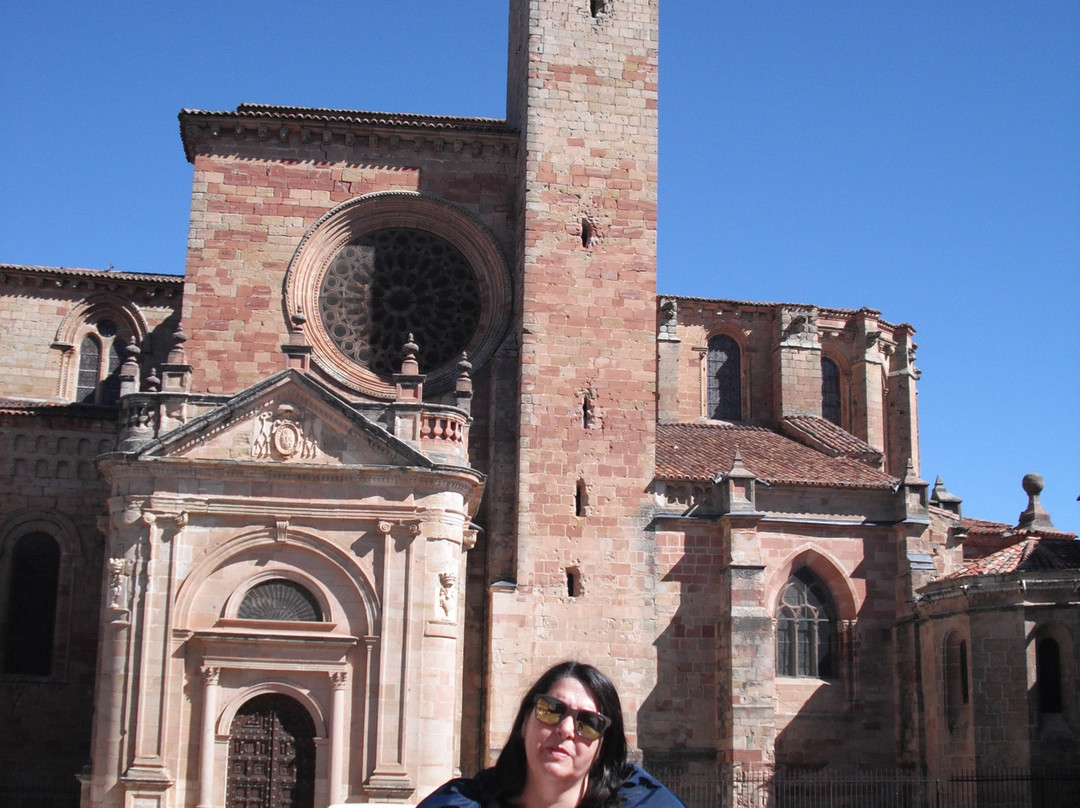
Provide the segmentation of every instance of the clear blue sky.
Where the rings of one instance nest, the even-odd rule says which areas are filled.
[[[890,322],[911,322],[917,330],[924,478],[941,475],[971,516],[1013,523],[1025,505],[1021,475],[1036,470],[1048,479],[1043,501],[1059,528],[1080,531],[1080,372],[1075,335],[1080,304],[1080,3],[1070,0],[1031,2],[893,0],[889,2],[662,0],[661,9],[660,293],[879,309]],[[353,0],[349,2],[172,2],[37,2],[8,4],[0,39],[0,262],[178,274],[183,270],[191,171],[181,151],[176,114],[182,107],[224,111],[249,102],[503,118],[507,0]]]

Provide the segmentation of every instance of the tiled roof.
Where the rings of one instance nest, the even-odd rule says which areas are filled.
[[[768,301],[753,301],[707,298],[703,298],[691,296],[658,293],[657,298],[667,298],[686,301],[690,303],[711,304],[732,307],[779,307],[799,309],[817,309],[821,314],[837,316],[850,316],[861,313],[876,318],[879,324],[888,328],[896,328],[902,326],[911,327],[907,323],[896,324],[880,319],[881,311],[869,308],[853,309],[819,306],[803,303]]]
[[[182,286],[184,282],[184,276],[174,275],[146,273],[134,273],[111,270],[59,267],[29,266],[5,264],[0,264],[0,276],[9,273],[20,275],[48,275],[86,279],[104,283],[109,281],[122,282],[151,282],[171,285]]]
[[[988,556],[971,562],[947,577],[951,579],[985,575],[997,575],[1026,572],[1080,569],[1080,543],[1073,538],[1061,537],[1032,536]]]
[[[784,484],[829,487],[894,489],[900,481],[861,462],[842,457],[831,457],[766,428],[742,425],[702,424],[660,424],[657,428],[656,474],[660,479],[678,480],[711,481],[732,467],[736,450],[740,453],[745,466],[761,480],[771,484]]]
[[[426,129],[494,134],[512,133],[504,120],[478,117],[462,117],[352,110],[327,109],[255,104],[240,104],[235,111],[218,111],[187,109],[182,110],[179,115],[181,122],[220,119],[271,120],[281,122],[376,126],[387,127],[405,127]]]
[[[1012,526],[1008,524],[1004,523],[975,519],[964,517],[961,521],[961,527],[969,534],[1003,534],[1012,530]]]
[[[866,443],[845,430],[822,417],[806,415],[784,417],[781,422],[781,428],[785,434],[833,457],[847,457],[877,464],[881,462],[882,454]]]

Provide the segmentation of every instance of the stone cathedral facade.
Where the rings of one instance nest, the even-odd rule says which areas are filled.
[[[646,763],[702,773],[839,765],[928,769],[1078,764],[1079,552],[1037,504],[1042,481],[1025,479],[1028,504],[1015,527],[963,518],[958,498],[920,478],[914,330],[873,310],[657,296],[657,0],[511,0],[506,120],[245,105],[230,111],[181,111],[179,135],[194,172],[188,254],[184,277],[44,267],[0,266],[0,315],[9,362],[0,393],[0,632],[0,711],[7,716],[0,767],[40,782],[76,782],[83,807],[313,806],[415,801],[453,774],[486,765],[499,750],[523,689],[548,665],[574,656],[601,666],[620,686],[633,746]]]

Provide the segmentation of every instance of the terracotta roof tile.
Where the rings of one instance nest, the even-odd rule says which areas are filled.
[[[1004,523],[976,519],[965,517],[961,520],[961,527],[970,534],[983,534],[992,535],[1003,534],[1013,529],[1011,525]]]
[[[1080,543],[1073,538],[1032,536],[988,556],[969,563],[946,578],[951,579],[984,575],[996,575],[1026,572],[1080,569]]]
[[[879,466],[883,454],[845,430],[822,417],[806,415],[784,417],[781,422],[781,431],[798,441],[833,457],[848,457]]]
[[[661,479],[682,480],[712,480],[732,467],[736,450],[740,453],[745,466],[761,480],[770,484],[886,489],[895,488],[900,481],[861,462],[842,457],[831,457],[766,428],[742,425],[702,424],[662,424],[657,427],[656,475]]]

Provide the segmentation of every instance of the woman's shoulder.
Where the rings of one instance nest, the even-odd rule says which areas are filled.
[[[672,792],[664,786],[654,777],[638,766],[633,766],[619,790],[619,796],[622,802],[622,808],[686,808],[685,804]]]
[[[492,799],[490,789],[491,770],[486,770],[471,778],[458,778],[447,782],[422,800],[416,808],[486,808],[497,804]]]

